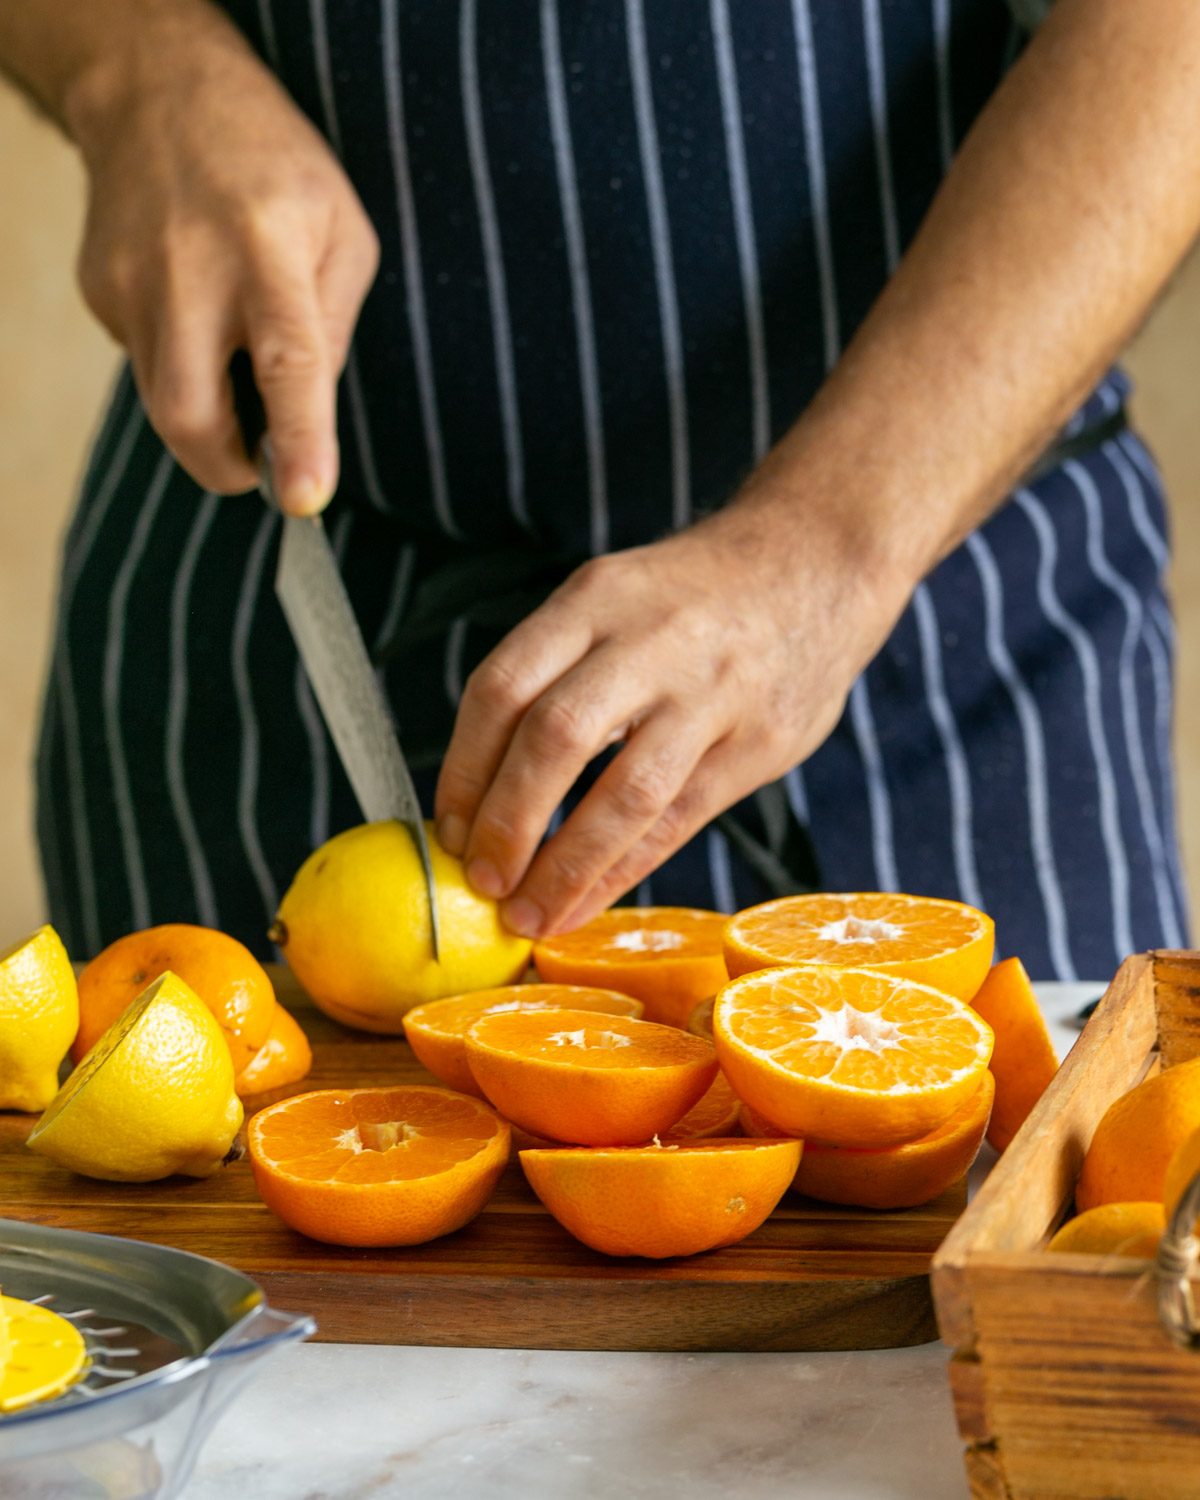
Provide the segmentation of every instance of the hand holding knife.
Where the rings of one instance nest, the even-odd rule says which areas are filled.
[[[428,840],[411,776],[396,736],[388,706],[369,656],[320,516],[300,517],[282,514],[283,530],[275,587],[313,691],[366,821],[398,820],[411,834],[421,863],[430,909],[433,958],[439,958],[439,917]],[[247,353],[238,350],[230,366],[235,406],[246,449],[257,465],[260,491],[268,503],[279,509],[273,481],[270,440],[265,428],[265,413]]]

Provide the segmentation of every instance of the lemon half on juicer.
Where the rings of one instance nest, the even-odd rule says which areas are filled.
[[[7,1414],[59,1395],[79,1379],[88,1363],[84,1338],[71,1322],[47,1308],[0,1294],[0,1414]]]

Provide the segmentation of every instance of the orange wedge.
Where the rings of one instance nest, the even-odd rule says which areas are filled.
[[[779,1201],[794,1175],[803,1149],[799,1141],[714,1140],[626,1149],[578,1149],[526,1150],[519,1153],[522,1166],[535,1193],[560,1224],[584,1244],[607,1255],[659,1258],[690,1255],[736,1243],[759,1227]]]
[[[875,969],[930,986],[965,1002],[973,999],[989,969],[994,947],[993,919],[972,907],[954,901],[891,893],[807,894],[779,899],[739,912],[727,922],[724,942],[726,963],[731,978],[766,967],[807,963]]]
[[[925,985],[878,972],[808,965],[758,971],[733,981],[719,993],[714,1011],[714,1038],[721,1067],[738,1095],[756,1111],[790,1134],[838,1145],[887,1146],[914,1140],[940,1127],[978,1091],[992,1050],[992,1030],[969,1006]]]
[[[483,1097],[466,1059],[465,1034],[484,1015],[521,1011],[540,1011],[565,1008],[640,1018],[644,1009],[640,1001],[615,991],[563,984],[526,984],[500,987],[427,1003],[411,1010],[403,1017],[404,1034],[418,1060],[434,1075],[453,1089]]]
[[[622,992],[644,1001],[646,1020],[683,1027],[697,1002],[712,995],[728,979],[721,946],[726,916],[710,910],[669,907],[626,907],[608,910],[574,932],[548,937],[534,944],[534,962],[543,980],[584,985],[597,985]]]
[[[627,1145],[643,1143],[669,1130],[706,1093],[718,1070],[712,1045],[678,1030],[648,1022],[578,1010],[494,1014],[477,1021],[466,1034],[468,1063],[481,1090],[506,1118],[531,1133],[554,1140],[583,1145]]]
[[[664,1141],[677,1142],[699,1138],[735,1136],[739,1129],[740,1101],[723,1074],[718,1072],[707,1092],[701,1098],[663,1137]]]
[[[796,1191],[823,1202],[881,1210],[915,1207],[933,1200],[967,1173],[977,1155],[984,1138],[995,1089],[993,1077],[986,1070],[976,1095],[940,1128],[908,1144],[876,1149],[834,1146],[808,1139],[793,1185]],[[744,1133],[751,1137],[778,1138],[782,1133],[743,1103],[740,1118]]]
[[[341,1245],[364,1247],[414,1245],[453,1232],[474,1217],[485,1204],[508,1160],[510,1127],[483,1101],[432,1086],[309,1091],[259,1111],[249,1123],[248,1146],[256,1186],[265,1203],[290,1227],[314,1239]]]
[[[299,1082],[310,1073],[313,1061],[311,1047],[306,1034],[294,1016],[282,1005],[276,1004],[267,1038],[244,1068],[235,1078],[235,1090],[240,1097],[262,1094]]]
[[[996,1100],[986,1138],[998,1152],[1006,1148],[1057,1072],[1058,1060],[1030,980],[1019,958],[1012,957],[992,967],[971,1005],[994,1030],[995,1044],[990,1066],[996,1081]]]

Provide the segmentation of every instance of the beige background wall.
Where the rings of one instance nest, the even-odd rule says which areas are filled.
[[[72,268],[83,208],[81,175],[69,149],[7,90],[0,86],[0,504],[0,926],[0,949],[42,919],[42,898],[32,839],[31,754],[48,640],[58,548],[86,445],[115,363],[114,348],[88,317],[75,289]],[[1200,257],[1194,257],[1137,342],[1129,362],[1139,383],[1137,415],[1164,465],[1173,494],[1177,539],[1176,590],[1181,636],[1179,738],[1182,810],[1188,859],[1200,895],[1200,441]]]

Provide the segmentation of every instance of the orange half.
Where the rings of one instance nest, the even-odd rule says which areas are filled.
[[[660,1258],[690,1255],[736,1243],[758,1228],[776,1206],[795,1174],[803,1146],[799,1141],[710,1140],[627,1149],[533,1149],[520,1152],[521,1165],[536,1195],[566,1230],[591,1248],[608,1255]]]
[[[466,1036],[468,1062],[481,1090],[509,1121],[538,1136],[579,1145],[635,1145],[667,1132],[706,1092],[718,1072],[713,1045],[676,1029],[639,1020],[574,1010],[493,1014],[475,1023]]]
[[[723,954],[724,915],[711,910],[674,907],[619,907],[609,909],[573,932],[548,937],[535,944],[533,958],[539,974],[544,980],[585,985],[598,985],[634,996],[644,1003],[647,1020],[684,1028],[696,1003],[712,994],[728,980]]]
[[[427,1003],[410,1010],[403,1018],[404,1034],[416,1057],[430,1072],[453,1089],[483,1097],[466,1060],[465,1032],[485,1015],[567,1008],[640,1018],[644,1010],[641,1001],[611,990],[563,984],[538,984],[534,983],[493,988]]]
[[[250,1122],[247,1141],[256,1187],[267,1206],[292,1228],[312,1238],[335,1244],[361,1247],[415,1245],[454,1231],[474,1217],[485,1204],[508,1160],[510,1128],[485,1102],[436,1087],[402,1087],[315,1091],[297,1095],[260,1111]]]
[[[967,1005],[930,987],[879,972],[810,965],[758,971],[733,981],[719,993],[714,1011],[714,1039],[720,1064],[736,1092],[753,1109],[791,1135],[836,1145],[889,1146],[916,1139],[940,1127],[978,1091],[994,1042],[990,1027]]]
[[[994,950],[994,923],[984,912],[955,901],[895,893],[805,894],[779,899],[743,910],[728,921],[724,939],[725,958],[731,978],[770,966],[816,963],[856,969],[875,969],[927,985],[967,1002],[974,996],[987,973]]]

